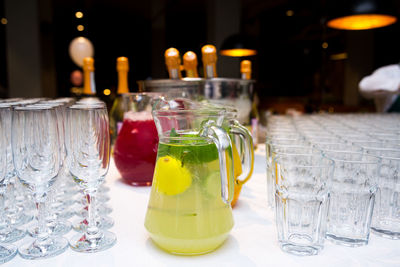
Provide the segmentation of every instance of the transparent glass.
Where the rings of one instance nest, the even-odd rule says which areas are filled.
[[[337,244],[354,247],[368,244],[370,231],[370,227],[376,192],[380,162],[379,158],[365,154],[346,151],[326,151],[325,155],[335,161],[335,168],[331,183],[331,203],[329,211],[327,235],[327,239]]]
[[[319,155],[305,154],[280,154],[275,159],[276,176],[275,189],[275,217],[279,243],[282,250],[292,254],[305,256],[310,255],[316,255],[323,249],[326,229],[327,216],[329,204],[329,180],[331,177],[333,169],[333,162]]]
[[[400,164],[400,150],[394,150],[379,148],[381,149],[369,150],[366,152],[380,156],[382,160],[379,174],[378,187],[375,199],[375,204],[371,228],[374,234],[391,239],[400,239],[400,182],[399,178]]]
[[[82,104],[74,105],[68,108],[68,117],[66,141],[67,151],[69,155],[68,165],[71,174],[74,180],[84,191],[88,205],[88,211],[87,226],[83,234],[78,234],[70,240],[70,245],[72,249],[78,252],[82,252],[91,253],[101,251],[111,247],[116,243],[116,238],[115,234],[101,229],[97,226],[96,219],[96,202],[98,189],[104,181],[106,175],[109,167],[110,153],[110,146],[109,123],[107,110],[104,104]]]
[[[4,197],[6,189],[7,183],[7,178],[6,180],[7,172],[7,145],[6,132],[9,130],[6,128],[10,126],[6,124],[6,118],[7,114],[12,110],[7,106],[3,107],[0,106],[0,222],[1,226],[6,227],[7,223],[4,217]],[[8,261],[12,259],[16,255],[17,249],[13,246],[8,245],[4,245],[0,243],[0,264]]]
[[[123,122],[120,123],[117,128],[118,133],[116,139],[113,152],[115,165],[120,173],[123,180],[130,185],[140,186],[151,185],[156,159],[158,143],[158,136],[151,112],[153,100],[161,96],[161,93],[131,93],[122,95],[122,101],[124,108]]]
[[[14,166],[18,177],[24,186],[28,188],[32,191],[36,205],[38,214],[38,230],[34,241],[25,244],[19,247],[18,251],[23,258],[30,259],[46,258],[54,256],[64,252],[68,245],[67,240],[61,237],[51,236],[46,226],[46,213],[45,204],[49,190],[56,180],[61,165],[60,144],[59,132],[56,113],[54,107],[46,106],[33,106],[19,107],[14,108],[12,122],[12,145]]]
[[[12,105],[6,104],[0,104],[0,116],[2,128],[2,139],[4,144],[2,148],[4,152],[4,158],[5,163],[4,170],[5,172],[2,184],[0,190],[1,190],[0,209],[0,242],[13,242],[19,240],[25,236],[25,231],[15,228],[12,224],[12,222],[7,214],[6,205],[6,200],[8,196],[8,203],[13,202],[12,205],[15,206],[16,202],[15,198],[9,196],[14,195],[14,190],[7,192],[7,187],[9,187],[12,179],[15,175],[15,172],[12,160],[11,135],[11,125],[12,109]]]
[[[145,226],[154,242],[163,249],[171,253],[189,255],[203,254],[214,250],[224,242],[233,226],[233,219],[231,207],[234,185],[232,146],[228,133],[219,126],[224,118],[220,111],[202,110],[172,110],[164,107],[164,110],[155,110],[153,114],[160,139],[151,193],[145,220]],[[177,103],[174,101],[169,103],[168,108],[171,108],[170,103]]]

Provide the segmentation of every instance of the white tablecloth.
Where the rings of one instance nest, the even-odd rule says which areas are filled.
[[[335,245],[327,241],[324,248],[319,255],[307,257],[292,256],[283,252],[278,247],[272,209],[267,208],[266,189],[265,160],[265,148],[261,145],[256,151],[255,170],[253,176],[243,188],[240,198],[233,212],[235,224],[227,241],[217,250],[209,254],[198,256],[179,256],[171,255],[159,249],[150,239],[144,226],[144,220],[150,191],[150,187],[132,187],[121,182],[118,172],[112,163],[107,179],[107,183],[111,189],[110,193],[111,199],[110,204],[114,210],[111,214],[115,221],[115,226],[109,230],[117,235],[118,241],[114,247],[105,251],[93,254],[78,253],[68,249],[65,253],[53,258],[33,261],[25,260],[18,256],[3,266],[66,266],[70,267],[79,266],[108,266],[171,266],[175,267],[180,266],[219,266],[331,266],[400,266],[400,241],[390,240],[371,234],[369,246],[352,248]],[[76,233],[72,231],[66,235],[67,239]],[[26,237],[23,242],[27,241]]]

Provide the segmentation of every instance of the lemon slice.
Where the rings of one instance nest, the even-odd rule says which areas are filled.
[[[182,165],[181,161],[172,157],[168,156],[163,156],[158,159],[156,164],[154,178],[155,188],[160,192],[167,195],[175,195],[180,194],[187,190],[190,186],[192,182],[192,178],[190,173],[188,169]]]

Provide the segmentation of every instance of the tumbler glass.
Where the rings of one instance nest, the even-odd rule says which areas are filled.
[[[329,204],[329,179],[331,178],[334,164],[332,160],[325,158],[321,155],[315,154],[280,154],[275,158],[276,166],[275,207],[275,216],[278,235],[278,239],[281,249],[286,252],[297,255],[316,255],[323,248],[326,230],[326,223]]]
[[[372,153],[381,157],[382,161],[379,175],[378,188],[375,200],[375,205],[371,228],[374,234],[384,237],[394,239],[400,239],[400,160],[400,150],[378,149],[376,150],[368,150],[367,153]]]
[[[331,183],[331,203],[328,218],[327,238],[335,243],[352,247],[367,245],[369,240],[371,219],[374,206],[375,194],[377,189],[378,173],[380,165],[380,158],[365,153],[361,153],[345,151],[325,151],[324,154],[335,162],[335,166],[333,176]]]

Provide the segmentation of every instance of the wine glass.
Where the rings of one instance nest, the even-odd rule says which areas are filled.
[[[68,125],[66,145],[67,149],[69,169],[75,181],[83,189],[87,199],[88,205],[88,224],[84,233],[78,234],[70,240],[70,245],[73,250],[80,252],[95,252],[107,249],[114,245],[116,241],[116,237],[113,233],[101,229],[97,226],[95,212],[96,214],[96,194],[101,184],[103,183],[109,167],[110,153],[110,147],[109,124],[107,112],[105,105],[101,104],[77,104],[68,108]]]
[[[61,237],[51,235],[46,225],[46,212],[45,205],[50,188],[56,180],[61,166],[60,143],[59,133],[56,112],[55,108],[51,106],[41,106],[30,105],[23,107],[17,107],[13,109],[12,128],[12,145],[14,165],[19,179],[33,194],[37,210],[38,228],[34,241],[22,245],[18,250],[21,257],[28,259],[48,258],[59,254],[65,251],[68,246],[68,241]]]
[[[15,228],[12,224],[9,217],[7,216],[5,208],[6,206],[5,201],[6,197],[5,197],[7,189],[9,185],[11,178],[15,176],[14,166],[12,160],[12,150],[10,141],[11,137],[11,127],[12,109],[12,105],[8,104],[0,104],[0,119],[2,126],[2,136],[4,147],[3,145],[1,153],[5,152],[4,153],[4,157],[5,163],[4,169],[5,174],[3,178],[4,180],[1,185],[0,191],[1,189],[0,212],[0,242],[13,242],[18,240],[24,237],[26,233],[22,230]],[[14,201],[14,199],[10,199],[9,201]]]
[[[0,107],[0,223],[8,223],[3,219],[5,218],[4,213],[4,194],[6,189],[7,183],[6,177],[7,169],[7,153],[6,130],[7,132],[5,120],[3,115],[10,109],[8,108],[4,108]],[[1,264],[10,260],[16,255],[17,250],[13,245],[8,245],[0,244],[0,264]]]
[[[58,133],[60,156],[59,161],[60,165],[60,169],[57,175],[55,184],[51,188],[47,193],[46,214],[46,225],[49,232],[53,235],[63,235],[67,233],[71,230],[71,223],[60,216],[67,208],[63,200],[64,199],[57,198],[57,194],[66,186],[62,182],[63,178],[64,178],[62,170],[66,153],[65,149],[64,140],[65,135],[64,128],[64,108],[63,103],[53,102],[43,102],[34,104],[35,107],[51,107],[55,110]],[[27,230],[29,234],[34,237],[39,233],[39,226],[35,226]],[[71,217],[74,215],[72,213]]]

